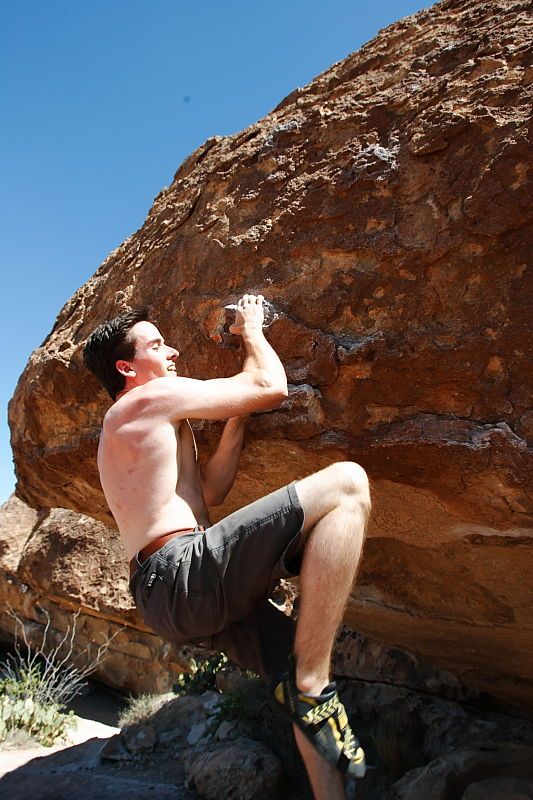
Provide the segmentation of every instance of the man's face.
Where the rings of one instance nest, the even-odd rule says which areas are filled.
[[[175,360],[179,356],[179,352],[165,343],[161,333],[152,323],[145,321],[137,322],[132,328],[130,333],[134,338],[136,345],[135,357],[131,362],[117,361],[117,368],[136,385],[142,385],[156,378],[172,376],[176,376]],[[127,365],[127,371],[124,371],[124,365]]]

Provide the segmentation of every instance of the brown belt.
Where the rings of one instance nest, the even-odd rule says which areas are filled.
[[[186,532],[201,531],[205,531],[205,527],[203,525],[199,525],[192,528],[177,529],[177,530],[161,536],[153,540],[136,554],[133,559],[129,562],[130,574],[130,579],[142,564],[141,559],[144,561],[151,555],[164,546],[167,542],[180,535]]]

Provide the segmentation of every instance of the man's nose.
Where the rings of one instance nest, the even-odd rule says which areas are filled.
[[[174,348],[170,348],[169,358],[174,362],[179,355],[179,351],[178,350]]]

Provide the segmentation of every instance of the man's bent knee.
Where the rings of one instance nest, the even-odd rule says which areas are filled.
[[[329,468],[335,472],[335,480],[338,487],[347,494],[369,494],[369,483],[367,475],[363,467],[352,461],[335,462]]]
[[[359,501],[365,508],[366,515],[370,512],[370,490],[368,477],[363,467],[355,462],[349,461],[339,462],[332,465],[337,474],[338,486],[344,494]]]
[[[310,532],[314,527],[326,514],[344,504],[347,500],[359,504],[367,520],[370,510],[370,495],[368,478],[364,469],[354,462],[346,461],[333,463],[314,474],[297,482],[296,489],[305,514],[304,533]]]

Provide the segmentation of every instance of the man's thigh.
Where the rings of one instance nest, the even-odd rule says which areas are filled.
[[[212,557],[219,575],[221,587],[220,605],[218,609],[218,629],[222,630],[228,624],[246,616],[268,597],[274,585],[280,578],[294,576],[300,572],[302,549],[301,533],[304,521],[304,513],[293,482],[237,511],[207,529],[205,535],[205,545]]]

